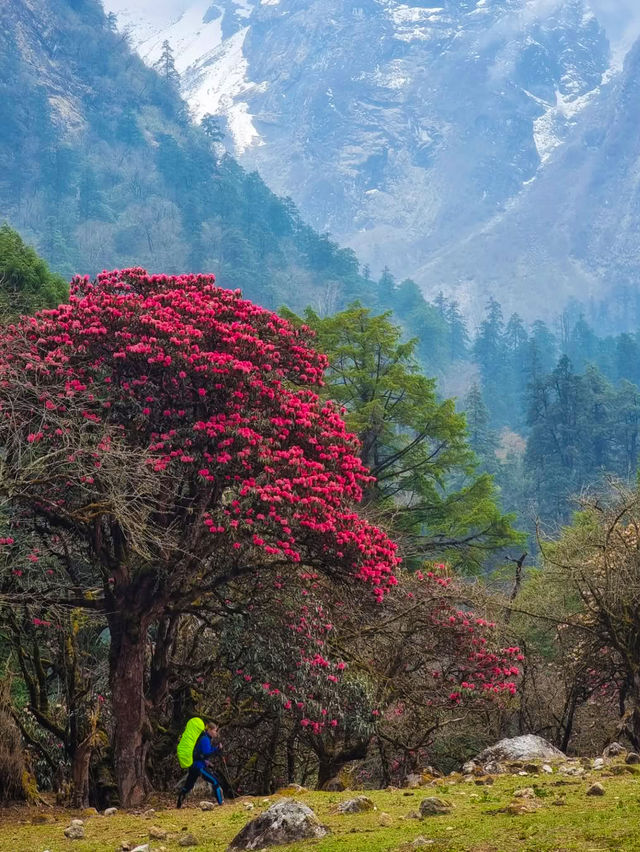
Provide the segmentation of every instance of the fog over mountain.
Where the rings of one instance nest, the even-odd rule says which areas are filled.
[[[591,0],[591,7],[605,29],[610,40],[618,56],[622,57],[640,33],[640,5],[634,0]]]
[[[530,316],[561,309],[569,295],[580,294],[584,279],[572,272],[542,300],[527,290],[515,297],[514,266],[503,262],[500,245],[473,253],[473,271],[466,270],[468,246],[484,246],[484,235],[530,204],[533,187],[577,135],[584,116],[609,91],[630,42],[640,29],[640,10],[629,0],[445,0],[438,8],[402,3],[397,0],[169,0],[105,0],[148,62],[156,61],[165,38],[173,47],[185,94],[197,119],[208,112],[221,118],[228,147],[247,169],[257,169],[274,191],[292,197],[313,226],[330,232],[378,272],[387,264],[398,277],[412,276],[429,296],[441,289],[456,293],[471,314],[491,293]],[[573,260],[548,251],[554,262],[536,273],[551,281],[558,267],[573,271]],[[590,277],[590,297],[600,298],[606,269]],[[516,243],[526,242],[529,224],[520,212]],[[544,204],[555,204],[547,192]],[[544,221],[545,209],[534,214]]]

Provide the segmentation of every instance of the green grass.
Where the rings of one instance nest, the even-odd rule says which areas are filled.
[[[344,852],[348,850],[388,852],[421,835],[435,842],[426,849],[484,852],[508,852],[512,850],[547,852],[618,850],[640,850],[640,776],[631,773],[613,777],[594,772],[580,780],[555,773],[549,776],[530,777],[500,776],[490,788],[459,780],[413,791],[365,791],[377,805],[376,811],[353,815],[336,814],[337,803],[352,796],[353,792],[335,794],[314,792],[297,793],[293,797],[308,804],[332,833],[323,840],[278,847],[289,852]],[[85,817],[85,840],[67,841],[62,831],[78,813],[52,808],[6,808],[0,812],[0,851],[5,852],[63,852],[115,852],[123,839],[135,845],[147,842],[150,825],[162,827],[170,832],[169,840],[151,842],[151,849],[179,850],[177,840],[187,829],[200,840],[199,850],[221,852],[244,824],[279,799],[277,795],[266,800],[260,797],[228,803],[210,813],[197,810],[197,801],[179,811],[157,804],[157,812],[150,817],[119,812],[115,817]],[[404,818],[411,810],[417,810],[422,798],[433,795],[448,799],[454,806],[451,814],[418,820]],[[533,786],[538,794],[531,813],[516,815],[499,812],[514,801],[513,792],[522,786]],[[586,797],[586,790],[594,780],[601,780],[606,792],[604,797]],[[56,820],[50,824],[33,824],[33,820],[45,812]],[[393,820],[390,826],[380,826],[380,812],[388,813]],[[254,809],[247,812],[244,802],[252,801]]]

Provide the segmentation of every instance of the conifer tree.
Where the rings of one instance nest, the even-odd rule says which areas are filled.
[[[326,379],[325,394],[347,408],[346,423],[361,439],[361,457],[377,480],[365,495],[370,509],[402,541],[404,557],[413,565],[429,558],[444,558],[464,570],[479,570],[487,554],[519,540],[511,525],[512,518],[501,514],[490,475],[476,473],[476,458],[468,443],[464,414],[456,413],[454,401],[438,399],[434,380],[423,375],[415,358],[416,340],[402,342],[401,330],[391,322],[390,313],[374,316],[365,308],[355,305],[340,313],[323,319],[309,309],[303,320],[317,332],[319,349],[328,355],[330,366]]]
[[[180,85],[180,76],[175,66],[174,54],[169,41],[165,39],[162,44],[161,54],[158,60],[154,63],[154,67],[165,81],[170,84],[177,90]]]

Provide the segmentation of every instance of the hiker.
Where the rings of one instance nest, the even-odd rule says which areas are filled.
[[[184,798],[192,789],[199,777],[203,778],[211,784],[213,792],[219,805],[223,804],[224,799],[222,789],[217,777],[209,768],[209,758],[221,752],[222,747],[218,739],[219,730],[216,724],[212,722],[205,723],[199,718],[193,718],[188,722],[178,746],[178,757],[182,768],[190,768],[187,777],[179,793],[177,801],[177,808],[181,808]]]

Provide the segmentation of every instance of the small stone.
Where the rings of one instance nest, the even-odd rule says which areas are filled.
[[[604,769],[605,765],[605,760],[601,757],[597,758],[595,758],[593,762],[593,769],[596,770],[600,770]]]
[[[548,764],[543,764],[541,768],[542,772],[543,772],[547,774],[552,774],[553,772],[553,768]]]
[[[435,841],[431,839],[428,839],[421,835],[412,841],[404,843],[398,848],[398,852],[412,852],[412,850],[434,845]]]
[[[372,800],[366,796],[360,796],[344,801],[339,804],[337,809],[339,813],[346,814],[350,814],[364,812],[374,810],[375,806]]]
[[[249,811],[254,810],[255,806],[254,803],[250,802],[245,802],[244,801],[243,806],[246,811]]]
[[[154,808],[150,808],[145,811],[144,811],[142,815],[143,817],[148,818],[155,815],[156,812]]]
[[[209,801],[201,801],[199,804],[200,809],[203,811],[209,811],[214,810],[216,806],[213,802]]]
[[[570,765],[567,764],[560,767],[560,772],[566,775],[576,777],[580,777],[585,774],[585,770],[582,766]]]
[[[540,767],[536,764],[528,763],[523,766],[525,771],[531,774],[539,774],[540,770]]]
[[[406,820],[413,819],[417,819],[417,820],[421,819],[421,814],[416,811],[411,811],[404,817]]]
[[[150,826],[148,833],[150,839],[155,840],[166,840],[168,835],[168,831],[160,827],[156,826]]]
[[[511,803],[505,808],[501,812],[514,816],[522,815],[534,812],[536,808],[534,803],[527,801],[522,801],[520,802],[515,802]]]
[[[329,792],[343,792],[346,788],[344,782],[337,776],[331,779],[330,779],[323,785],[322,790]]]
[[[536,798],[535,790],[531,787],[518,789],[514,793],[514,798],[532,799]]]
[[[525,777],[528,776],[529,773],[523,770],[521,770],[514,774],[516,774],[521,777]]]
[[[437,815],[449,814],[453,806],[450,803],[436,797],[428,797],[420,802],[420,813],[422,817]]]
[[[626,749],[618,742],[613,742],[604,749],[602,756],[605,758],[609,758],[619,756],[626,753]]]
[[[477,768],[477,764],[473,761],[467,761],[462,767],[462,773],[465,775],[469,775],[473,773],[473,771]]]
[[[636,764],[640,764],[640,754],[633,752],[629,752],[625,759],[625,763],[631,765]]]
[[[586,793],[587,796],[604,796],[605,792],[604,787],[598,781],[590,786]]]
[[[380,826],[385,827],[390,827],[393,823],[393,819],[391,815],[385,812],[381,812],[379,816],[379,822]]]
[[[79,827],[80,826],[84,826],[84,821],[81,819],[76,818],[71,820],[70,825],[73,826]]]
[[[497,761],[491,761],[484,766],[484,771],[486,774],[493,775],[505,774],[506,770],[505,766],[501,763]]]
[[[114,816],[118,811],[119,810],[115,807],[109,807],[103,812],[106,817]]]
[[[475,779],[475,784],[479,786],[489,786],[494,784],[494,779],[490,776],[480,777]]]
[[[191,847],[199,845],[199,842],[195,836],[192,833],[188,833],[179,839],[178,844],[181,847]]]
[[[150,852],[150,846],[147,842],[147,844],[138,845],[131,850],[131,852]]]
[[[82,821],[74,820],[70,826],[67,827],[64,831],[65,836],[69,839],[74,840],[84,839],[85,835],[83,826]],[[74,825],[73,823],[76,823],[79,822],[79,825]]]
[[[403,780],[403,787],[410,789],[414,789],[420,787],[422,783],[422,777],[415,773],[411,773],[406,776]]]
[[[132,844],[127,841],[123,840],[121,843],[119,849],[120,847],[121,852],[131,852],[132,846],[130,845]]]

